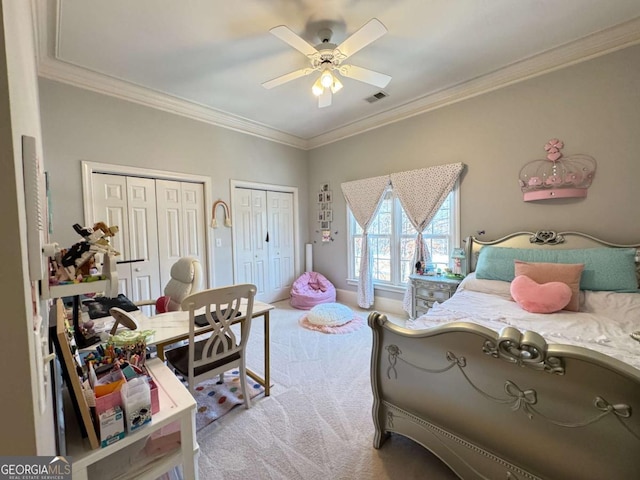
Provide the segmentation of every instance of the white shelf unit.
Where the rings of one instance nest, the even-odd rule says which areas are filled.
[[[102,273],[106,278],[103,280],[70,284],[58,285],[49,285],[48,278],[44,278],[41,282],[41,297],[44,299],[57,298],[93,293],[102,292],[109,297],[117,297],[118,293],[118,277],[116,267],[116,260],[114,256],[110,255],[104,255],[102,269]]]
[[[72,460],[72,476],[73,480],[128,479],[153,480],[181,464],[184,479],[198,479],[197,460],[199,449],[195,434],[195,415],[196,403],[194,399],[169,368],[156,357],[147,362],[147,368],[158,387],[160,411],[153,415],[151,423],[132,434],[128,434],[125,438],[104,448],[92,449],[86,439],[82,439],[78,423],[69,418],[66,436],[67,454]],[[164,455],[150,460],[139,454],[149,435],[176,421],[180,421],[180,446]],[[69,408],[65,410],[71,414],[73,410]]]

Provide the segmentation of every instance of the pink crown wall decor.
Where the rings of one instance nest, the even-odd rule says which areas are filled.
[[[591,185],[596,169],[596,160],[588,155],[578,154],[565,157],[561,151],[565,144],[555,137],[547,142],[544,148],[547,153],[546,158],[530,161],[523,166],[519,174],[519,182],[523,195],[524,201],[546,200],[556,198],[582,198],[587,196],[587,190]]]

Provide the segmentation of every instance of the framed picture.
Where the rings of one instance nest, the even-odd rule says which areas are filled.
[[[326,230],[330,228],[330,222],[326,221],[322,221],[321,224],[321,228],[322,230]]]
[[[329,204],[327,203],[322,203],[321,206],[321,210],[328,210],[329,208]]]
[[[329,183],[327,182],[322,184],[321,185],[320,190],[323,192],[329,191]]]
[[[332,202],[332,191],[329,190],[324,192],[324,201],[327,202]]]
[[[317,202],[320,203],[324,203],[324,200],[325,196],[323,191],[320,191],[318,194],[318,198]]]
[[[323,230],[322,233],[322,242],[327,242],[331,241],[331,231],[329,230]]]
[[[318,213],[317,221],[319,222],[323,222],[324,220],[324,214],[325,212],[321,210],[319,210]]]
[[[332,222],[333,220],[332,210],[325,210],[324,213],[323,220],[327,222]]]

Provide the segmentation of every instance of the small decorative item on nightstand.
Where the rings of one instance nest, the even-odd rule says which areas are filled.
[[[412,297],[412,307],[411,318],[414,319],[424,314],[437,302],[442,303],[454,294],[462,278],[450,278],[439,276],[410,275],[409,280]]]
[[[465,259],[465,254],[463,248],[455,248],[452,253],[451,257],[453,260],[454,265],[453,268],[453,274],[459,276],[464,276],[465,267],[464,263],[466,258]]]

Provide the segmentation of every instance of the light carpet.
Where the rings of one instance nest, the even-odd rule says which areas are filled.
[[[277,480],[314,479],[323,480],[348,479],[405,480],[418,479],[441,480],[457,478],[433,455],[409,439],[393,434],[379,451],[373,448],[372,393],[370,383],[370,361],[372,334],[368,325],[348,335],[324,335],[299,327],[300,311],[289,306],[288,301],[275,303],[276,308],[271,314],[271,377],[273,386],[269,397],[258,396],[250,409],[236,408],[223,417],[200,430],[196,435],[200,446],[199,465],[200,478],[207,480],[264,479]],[[263,357],[263,321],[255,320],[252,326],[247,352],[247,366],[262,373]],[[365,320],[369,312],[350,306]]]
[[[202,382],[195,386],[195,392],[194,397],[197,403],[196,416],[196,431],[200,430],[229,412],[233,408],[239,405],[244,405],[244,397],[242,391],[238,370],[234,370],[225,373],[223,382],[218,384],[218,378],[210,379]],[[265,391],[260,384],[247,377],[247,389],[250,398],[254,398]]]

